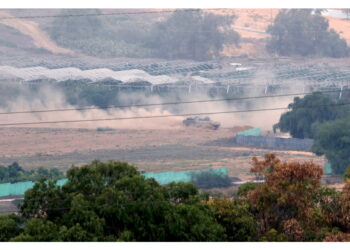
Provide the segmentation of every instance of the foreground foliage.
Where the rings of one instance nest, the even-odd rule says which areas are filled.
[[[310,162],[283,162],[273,154],[268,154],[261,160],[253,158],[251,171],[266,182],[254,185],[249,184],[240,189],[239,195],[227,198],[221,197],[206,197],[199,194],[197,188],[191,183],[173,183],[161,186],[153,179],[146,179],[140,175],[136,168],[126,163],[112,161],[105,163],[97,161],[79,168],[73,167],[67,173],[68,181],[64,186],[58,187],[55,182],[42,179],[30,190],[26,192],[24,201],[20,208],[20,215],[8,215],[0,217],[0,241],[348,241],[350,229],[350,182],[346,184],[343,191],[339,192],[334,189],[321,186],[322,167]]]

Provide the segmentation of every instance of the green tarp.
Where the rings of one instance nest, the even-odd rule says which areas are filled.
[[[34,182],[30,181],[26,181],[28,182],[9,183],[0,184],[0,196],[10,196],[23,195],[25,192],[26,191],[34,186]]]
[[[228,175],[228,168],[222,168],[220,169],[198,170],[192,170],[175,172],[169,171],[171,172],[149,173],[141,173],[146,178],[154,178],[159,184],[163,185],[167,184],[171,182],[190,182],[193,174],[197,174],[205,171],[209,171],[213,173],[220,174],[226,176]],[[26,191],[34,186],[34,182],[30,181],[26,181],[28,182],[6,183],[0,184],[0,197],[8,196],[12,196],[23,195]],[[57,185],[62,186],[67,182],[67,178],[61,179],[57,181]]]
[[[323,168],[324,174],[332,174],[332,171],[331,164],[332,163],[328,162],[324,164]]]
[[[240,132],[238,132],[237,135],[252,136],[260,136],[261,134],[261,129],[259,128],[255,128],[247,130]]]

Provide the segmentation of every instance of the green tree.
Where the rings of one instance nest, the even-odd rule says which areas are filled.
[[[154,50],[154,55],[158,57],[170,59],[183,59],[206,60],[210,59],[219,55],[223,48],[224,43],[238,44],[239,40],[239,34],[232,30],[233,16],[223,16],[211,14],[200,10],[196,11],[180,10],[176,10],[166,21],[155,24],[151,31],[149,40],[145,45]]]
[[[59,240],[58,233],[58,226],[53,223],[52,222],[45,219],[33,218],[27,222],[24,228],[24,232],[17,236],[11,239],[11,241],[57,241]]]
[[[248,182],[243,184],[238,187],[237,195],[240,196],[245,196],[251,191],[256,189],[260,184],[261,183],[259,183]]]
[[[313,200],[315,204],[317,204],[316,208],[320,211],[314,211],[318,213],[319,227],[334,227],[339,226],[339,217],[341,216],[339,211],[340,203],[341,192],[339,192],[333,188],[325,187],[320,187],[314,192],[313,196]]]
[[[345,169],[344,174],[344,181],[346,182],[350,180],[350,166],[349,166]]]
[[[15,240],[44,240],[37,236],[39,232],[33,231],[30,223],[34,219],[43,232],[49,227],[54,231],[46,236],[45,240],[84,241],[110,241],[116,240],[123,241],[127,240],[138,241],[217,241],[225,239],[224,230],[215,220],[214,216],[208,206],[202,203],[197,190],[192,184],[178,183],[173,183],[163,186],[159,185],[154,179],[146,179],[132,166],[126,163],[110,161],[106,163],[95,161],[90,164],[78,168],[73,166],[67,173],[68,182],[60,188],[55,182],[42,179],[36,183],[34,187],[25,193],[24,201],[20,208],[22,213],[28,220],[29,228]]]
[[[9,178],[8,168],[4,166],[0,166],[0,179],[2,182],[8,180]]]
[[[12,215],[0,215],[0,241],[8,241],[12,238],[17,236],[21,231],[21,230],[18,224]]]
[[[350,163],[350,118],[345,118],[332,121],[319,125],[314,140],[314,144],[311,150],[318,155],[325,155],[327,159],[331,162],[334,173],[339,174],[343,174],[345,169]]]
[[[341,116],[343,112],[342,107],[334,106],[338,103],[332,100],[329,96],[318,92],[311,94],[306,96],[302,98],[298,97],[295,97],[293,103],[289,104],[288,108],[292,110],[281,115],[279,122],[273,126],[274,130],[280,129],[281,132],[288,132],[295,138],[313,138],[315,134],[316,127],[320,124],[327,121],[336,119],[336,117]]]
[[[207,203],[213,208],[216,220],[218,221],[220,225],[224,226],[229,241],[253,241],[257,239],[256,229],[257,225],[254,216],[250,210],[250,205],[246,202],[242,200],[233,200],[226,198],[215,198]]]
[[[339,35],[333,30],[329,30],[328,20],[321,16],[320,11],[315,11],[311,9],[286,9],[281,11],[276,17],[273,25],[268,27],[267,32],[271,34],[271,37],[267,44],[268,51],[284,56],[289,56],[298,55],[302,56],[317,55],[331,57],[346,57],[349,53],[349,49],[345,40],[339,37]]]
[[[196,185],[199,188],[209,188],[222,187],[226,187],[231,186],[231,181],[229,177],[218,174],[208,171],[203,171],[203,172],[196,174],[195,173],[192,177],[192,183]]]

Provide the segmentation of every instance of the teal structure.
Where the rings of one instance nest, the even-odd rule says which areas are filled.
[[[331,164],[332,163],[328,162],[324,164],[323,169],[324,174],[332,174],[332,169]]]
[[[219,169],[197,170],[193,170],[174,172],[173,171],[156,173],[142,173],[141,175],[148,179],[153,178],[160,184],[163,185],[167,184],[171,182],[190,182],[192,178],[192,175],[208,171],[213,173],[222,175],[227,177],[228,173],[228,168],[221,168]],[[7,183],[0,184],[0,197],[25,195],[23,194],[34,186],[35,182],[31,181],[25,181],[27,182]],[[65,178],[66,179],[61,179],[57,181],[57,186],[62,186],[69,180]]]
[[[252,136],[260,136],[261,134],[261,128],[254,128],[252,129],[251,129],[243,131],[237,133],[237,135]]]

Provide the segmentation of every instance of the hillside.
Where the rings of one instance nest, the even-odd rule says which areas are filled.
[[[5,11],[1,10],[0,13],[0,18],[10,18],[8,19],[0,19],[0,24],[2,24],[12,28],[27,36],[30,40],[37,48],[41,48],[49,51],[55,54],[72,54],[73,52],[67,49],[60,47],[53,41],[51,39],[47,33],[41,29],[37,23],[33,21],[26,19],[13,19],[14,16]]]
[[[258,57],[260,58],[269,56],[265,48],[265,41],[268,36],[265,32],[267,28],[273,21],[275,17],[278,13],[280,9],[229,9],[225,10],[211,10],[210,12],[217,14],[230,15],[235,15],[236,19],[231,27],[241,35],[241,43],[239,48],[232,46],[225,46],[222,52],[224,56],[234,56],[247,55],[251,57]],[[11,19],[0,19],[2,33],[4,37],[1,44],[17,48],[38,48],[46,50],[54,54],[74,54],[74,52],[66,48],[61,47],[56,44],[46,31],[46,28],[51,25],[53,19],[13,19],[11,17],[23,15],[21,12],[12,10],[0,10],[0,17],[10,17]],[[329,16],[325,16],[328,20],[331,28],[333,29],[350,44],[350,21]],[[134,20],[145,22],[144,19],[147,18],[147,22],[153,22],[161,20],[170,14],[139,15],[141,18],[135,17]],[[27,11],[25,15],[42,15],[43,10],[31,10],[29,14]],[[121,10],[109,9],[103,9],[102,12],[107,14],[119,12]],[[13,35],[8,28],[10,28],[21,34]],[[113,20],[117,21],[117,18],[113,16],[108,16],[109,20]],[[17,40],[24,41],[19,44]],[[115,21],[109,21],[110,24]]]

